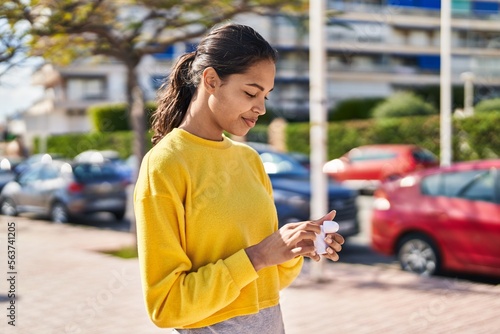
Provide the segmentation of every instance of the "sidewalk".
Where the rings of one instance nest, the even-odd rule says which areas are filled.
[[[67,225],[59,225],[18,217],[11,219],[0,215],[0,267],[4,275],[0,281],[0,333],[53,334],[70,333],[125,334],[171,333],[157,328],[147,318],[142,298],[137,259],[122,259],[104,254],[98,251],[114,249],[133,243],[134,237],[129,233]],[[439,278],[421,278],[397,270],[361,265],[324,263],[325,283],[314,283],[309,280],[307,264],[302,274],[292,286],[282,292],[282,307],[287,334],[338,333],[499,333],[500,286],[496,286]],[[16,296],[16,328],[8,325],[9,300],[7,296],[7,222],[16,222]]]

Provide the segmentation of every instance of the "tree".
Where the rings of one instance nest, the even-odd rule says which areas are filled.
[[[0,78],[11,69],[16,66],[21,64],[26,58],[28,35],[28,25],[17,18],[22,17],[22,11],[24,7],[19,1],[5,1],[0,9]]]
[[[145,121],[143,92],[139,84],[136,70],[138,65],[144,56],[162,52],[169,46],[182,41],[187,41],[204,34],[214,25],[229,19],[238,14],[253,12],[262,14],[285,8],[296,8],[306,3],[302,0],[167,0],[33,0],[17,15],[31,23],[32,45],[32,55],[39,55],[56,64],[68,64],[78,58],[99,55],[115,58],[125,65],[127,72],[127,85],[126,89],[131,126],[135,134],[133,151],[139,159],[145,154]]]
[[[424,101],[420,96],[408,91],[401,91],[394,94],[376,106],[373,111],[373,117],[379,119],[395,117],[420,116],[438,114],[437,109],[429,103]]]

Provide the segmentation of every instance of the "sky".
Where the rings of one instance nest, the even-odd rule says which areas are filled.
[[[31,66],[22,67],[13,69],[0,78],[0,122],[4,124],[6,117],[16,113],[14,112],[25,110],[37,100],[41,98],[43,93],[43,88],[40,86],[33,86],[31,83],[31,75],[33,71],[33,67]]]

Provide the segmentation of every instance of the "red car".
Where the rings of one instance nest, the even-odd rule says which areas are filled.
[[[413,173],[401,179],[382,184],[374,193],[374,208],[372,218],[372,246],[374,250],[387,255],[396,255],[403,269],[412,272],[425,275],[431,275],[444,271],[449,271],[500,276],[500,159],[458,163],[449,167],[435,168]]]
[[[341,182],[345,185],[360,190],[375,190],[382,181],[395,179],[405,175],[410,172],[439,165],[439,161],[435,155],[428,150],[415,145],[407,144],[379,144],[377,145],[367,145],[354,148],[338,159],[331,160],[324,165],[323,172],[326,173],[335,180]]]

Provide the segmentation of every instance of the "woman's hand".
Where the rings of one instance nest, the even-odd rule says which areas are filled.
[[[341,235],[337,233],[326,233],[325,237],[325,241],[328,246],[326,249],[327,253],[322,255],[325,257],[333,261],[338,261],[339,257],[338,252],[340,252],[345,241]],[[324,221],[328,221],[333,220],[336,214],[336,210],[332,210],[332,211],[323,217],[313,222],[322,225]],[[308,257],[317,262],[321,259],[320,255],[315,251],[311,253],[303,256]],[[317,237],[321,237],[318,234]]]
[[[308,257],[318,262],[320,257],[317,253],[314,245],[314,241],[321,230],[320,226],[326,220],[333,220],[336,211],[332,211],[320,219],[313,221],[308,221],[286,224],[277,231],[259,243],[246,249],[247,254],[256,271],[269,266],[280,264],[301,255]],[[325,236],[326,242],[329,246],[327,252],[324,256],[334,261],[338,260],[338,254],[344,241],[341,235],[335,233]]]

